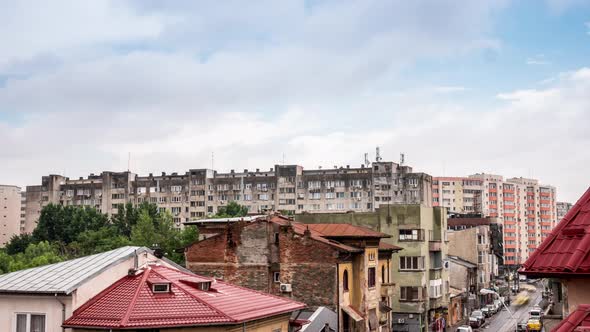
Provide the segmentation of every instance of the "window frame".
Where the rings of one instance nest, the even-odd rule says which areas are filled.
[[[343,292],[348,292],[349,290],[349,281],[348,270],[344,268],[342,282],[343,288]]]
[[[368,288],[375,288],[376,286],[376,267],[372,266],[373,267],[368,267],[367,272],[367,282]],[[371,272],[372,270],[372,274]]]
[[[34,315],[43,316],[45,317],[44,322],[44,332],[48,332],[48,326],[47,313],[41,312],[14,312],[13,315],[14,318],[12,326],[12,331],[17,331],[17,319],[18,315],[26,315],[25,332],[30,332],[31,330],[31,316]]]
[[[276,283],[280,283],[280,272],[278,271],[274,271],[273,274],[273,282]]]

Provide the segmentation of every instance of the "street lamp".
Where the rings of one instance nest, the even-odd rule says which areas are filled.
[[[480,294],[485,295],[492,294],[499,298],[500,298],[500,295],[496,292],[492,290],[483,288],[483,289],[480,290]],[[511,318],[509,319],[517,321],[516,320],[516,319],[513,315],[513,314],[503,301],[500,301],[509,313]]]

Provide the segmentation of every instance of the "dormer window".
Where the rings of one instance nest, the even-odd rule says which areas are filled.
[[[170,283],[155,283],[153,284],[152,285],[152,289],[153,293],[169,293],[170,291]]]
[[[202,282],[200,283],[199,284],[199,289],[203,291],[209,291],[211,282]]]

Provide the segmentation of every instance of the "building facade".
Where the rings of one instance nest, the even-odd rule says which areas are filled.
[[[376,212],[328,214],[304,214],[295,216],[297,220],[307,224],[321,223],[333,223],[348,224],[367,227],[391,235],[391,238],[383,239],[386,243],[404,248],[393,254],[390,270],[395,283],[392,306],[393,330],[414,332],[436,330],[448,309],[450,289],[447,259],[447,217],[445,209],[440,207],[430,207],[422,205],[389,205],[380,207]]]
[[[8,185],[0,185],[0,247],[4,247],[13,235],[20,235],[21,198],[21,192],[19,187]]]
[[[402,249],[391,245],[380,245],[380,240],[388,235],[357,226],[328,224],[305,225],[281,216],[277,215],[234,222],[203,221],[198,224],[200,229],[210,236],[186,248],[186,263],[188,268],[198,274],[220,278],[238,285],[303,302],[313,309],[325,307],[339,314],[339,331],[390,331],[391,324],[390,309],[393,292],[393,286],[390,271],[392,252]]]
[[[573,204],[572,203],[564,202],[558,202],[556,203],[557,215],[557,221],[559,221],[564,218],[568,211],[572,208]]]
[[[497,218],[502,221],[504,232],[504,264],[516,266],[521,265],[549,234],[558,220],[557,216],[556,191],[554,186],[540,184],[536,179],[516,178],[505,179],[501,176],[497,175],[479,173],[465,177],[434,177],[433,182],[433,206],[445,206],[450,212],[465,213],[479,213],[486,217]]]
[[[251,171],[246,169],[241,172],[220,173],[209,169],[192,169],[183,173],[139,176],[130,172],[103,172],[99,175],[90,174],[87,178],[72,179],[59,175],[42,176],[41,185],[28,186],[26,190],[26,213],[24,231],[31,232],[34,228],[42,207],[50,203],[68,205],[90,206],[110,215],[117,212],[118,205],[126,203],[139,204],[146,202],[157,204],[159,208],[170,211],[178,228],[184,222],[212,215],[232,200],[249,208],[249,212],[280,211],[290,214],[296,214],[308,212],[321,213],[355,211],[373,211],[382,204],[399,203],[431,204],[432,183],[430,175],[414,172],[410,166],[402,166],[396,163],[379,161],[359,168],[339,167],[328,169],[305,170],[300,165],[278,165],[266,171],[258,169]]]

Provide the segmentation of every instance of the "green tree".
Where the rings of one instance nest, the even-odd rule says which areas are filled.
[[[109,224],[108,216],[100,212],[93,208],[88,207],[70,206],[65,207],[61,205],[50,204],[42,209],[38,224],[32,234],[34,242],[48,241],[51,242],[58,242],[66,245],[75,240],[79,234],[89,230],[97,230]]]
[[[219,207],[218,211],[214,216],[214,217],[219,218],[240,217],[245,216],[248,214],[248,208],[245,206],[243,206],[234,201],[230,201],[226,206]]]
[[[138,207],[134,207],[130,202],[124,205],[122,204],[118,206],[118,212],[111,219],[112,224],[116,227],[120,234],[125,236],[130,237],[132,228],[138,223],[140,215],[143,211],[147,212],[150,218],[154,219],[158,217],[158,210],[157,205],[146,202],[142,202]]]
[[[16,234],[11,237],[10,241],[6,244],[5,248],[8,255],[12,255],[26,251],[27,246],[33,242],[33,238],[31,234],[26,233],[24,234],[16,235]]]
[[[127,237],[119,233],[116,227],[109,225],[96,230],[88,230],[80,234],[79,235],[76,241],[69,243],[67,250],[69,255],[76,257],[84,256],[103,252],[130,245],[130,239]]]
[[[159,238],[159,234],[156,234],[156,225],[155,218],[152,218],[147,211],[142,211],[139,216],[138,222],[132,227],[130,239],[133,245],[141,246],[152,247],[158,242]]]
[[[20,253],[10,256],[12,258],[8,262],[8,272],[50,264],[59,262],[65,259],[65,257],[61,256],[56,246],[46,241],[43,241],[38,243],[33,243],[28,246],[24,253]]]

